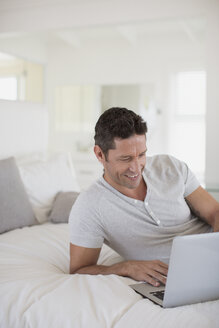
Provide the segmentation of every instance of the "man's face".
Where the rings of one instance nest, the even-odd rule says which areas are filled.
[[[105,180],[117,190],[122,191],[124,188],[133,189],[137,188],[140,183],[142,179],[142,173],[144,169],[146,162],[146,139],[145,135],[134,135],[126,139],[114,138],[115,145],[115,149],[108,150],[107,161],[105,155],[102,162],[105,170],[104,175]]]

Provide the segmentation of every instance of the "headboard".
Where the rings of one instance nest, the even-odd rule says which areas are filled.
[[[12,156],[17,156],[17,157],[34,153],[46,151],[48,146],[48,113],[45,105],[39,104],[12,101],[0,100],[0,158]]]

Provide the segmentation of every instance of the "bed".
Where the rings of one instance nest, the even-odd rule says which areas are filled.
[[[1,235],[0,242],[0,261],[1,265],[0,278],[0,326],[5,328],[28,327],[61,327],[65,328],[70,327],[92,327],[96,328],[113,327],[119,328],[138,327],[198,327],[219,327],[218,317],[219,301],[205,303],[164,310],[136,294],[128,285],[134,281],[113,275],[108,276],[68,275],[69,259],[68,224],[60,224],[46,223],[41,225],[19,229]],[[118,260],[118,256],[106,246],[102,250],[99,262],[107,265]]]
[[[38,134],[42,134],[40,130],[34,133],[36,118],[33,122],[33,130],[30,126],[32,120],[28,120],[28,131],[22,130],[24,140],[28,138],[29,144],[38,146],[30,148],[31,152],[35,150],[39,153],[16,157],[12,156],[16,148],[17,153],[23,154],[27,150],[26,146],[22,148],[22,142],[15,144],[16,140],[10,139],[12,131],[5,126],[4,136],[9,138],[11,145],[2,143],[0,155],[0,279],[0,328],[69,328],[139,328],[170,328],[175,327],[219,328],[218,314],[219,310],[219,301],[208,302],[170,309],[163,309],[137,294],[128,286],[136,282],[126,277],[121,277],[114,275],[105,276],[101,275],[93,276],[89,275],[69,274],[69,230],[67,222],[70,209],[80,191],[77,182],[77,178],[69,154],[61,153],[50,156],[40,153]],[[103,246],[98,263],[108,265],[121,261],[121,257],[108,247]],[[44,109],[36,129],[47,126],[41,123],[45,116]]]
[[[55,208],[58,199],[57,195],[74,196],[71,201],[79,191],[68,155],[64,154],[59,154],[54,157],[42,161],[35,158],[29,163],[21,164],[12,158],[0,161],[0,184],[1,182],[1,172],[7,168],[7,174],[3,173],[4,179],[8,175],[9,183],[12,176],[15,187],[15,174],[11,172],[17,168],[17,172],[33,211],[33,221],[29,222],[24,220],[21,224],[15,220],[15,227],[11,227],[1,233],[0,238],[0,327],[4,328],[69,327],[93,327],[98,328],[113,327],[117,328],[146,327],[156,328],[187,327],[219,327],[218,313],[219,309],[219,301],[208,302],[170,309],[163,309],[137,294],[128,286],[135,281],[129,278],[113,275],[105,276],[99,275],[95,276],[75,274],[69,275],[69,229],[67,223],[66,202]],[[108,247],[104,245],[98,263],[108,265],[123,260],[120,256]],[[16,209],[16,216],[23,215],[24,211],[19,214],[19,209]],[[21,199],[19,199],[19,208],[23,207]],[[10,211],[14,205],[10,203]],[[1,163],[5,162],[3,169]],[[7,192],[6,187],[3,198]]]

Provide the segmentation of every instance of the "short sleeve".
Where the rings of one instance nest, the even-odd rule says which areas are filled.
[[[186,197],[194,191],[200,186],[200,184],[198,180],[195,175],[190,169],[184,162],[181,162],[181,163],[183,167],[183,173],[185,186],[184,197]]]
[[[101,248],[103,244],[104,240],[103,232],[100,223],[100,217],[98,211],[98,206],[97,202],[94,202],[90,196],[85,192],[80,194],[72,208],[70,214],[69,218],[70,240],[71,243],[78,246],[90,248]]]
[[[168,156],[170,160],[171,160],[178,172],[178,173],[182,178],[184,185],[184,190],[183,194],[184,198],[186,197],[194,191],[200,186],[200,183],[193,172],[191,170],[186,163],[172,156]]]

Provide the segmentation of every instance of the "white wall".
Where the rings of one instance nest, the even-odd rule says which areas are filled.
[[[14,36],[13,33],[11,36],[10,34],[5,36],[0,34],[0,52],[5,52],[23,59],[37,63],[46,64],[47,62],[47,48],[46,37],[43,41],[43,37],[39,38],[36,36],[22,35],[18,35]]]
[[[50,45],[48,52],[48,93],[50,117],[50,147],[72,147],[75,136],[74,132],[66,134],[55,131],[54,116],[54,91],[56,87],[61,85],[82,84],[106,85],[113,84],[143,84],[147,83],[154,84],[155,88],[155,103],[162,113],[157,118],[157,126],[150,138],[150,121],[149,124],[149,149],[150,153],[165,153],[169,151],[168,145],[169,131],[170,127],[168,123],[169,117],[169,85],[170,76],[178,70],[205,69],[204,49],[203,44],[190,43],[186,40],[168,39],[163,40],[159,38],[156,42],[148,40],[133,46],[124,40],[99,42],[88,43],[85,47],[74,48],[60,41]]]
[[[219,2],[215,0],[212,6],[212,10],[208,13],[207,36],[207,115],[206,126],[207,130],[206,145],[206,184],[208,188],[215,188],[219,190],[219,88],[218,90],[219,82]]]

